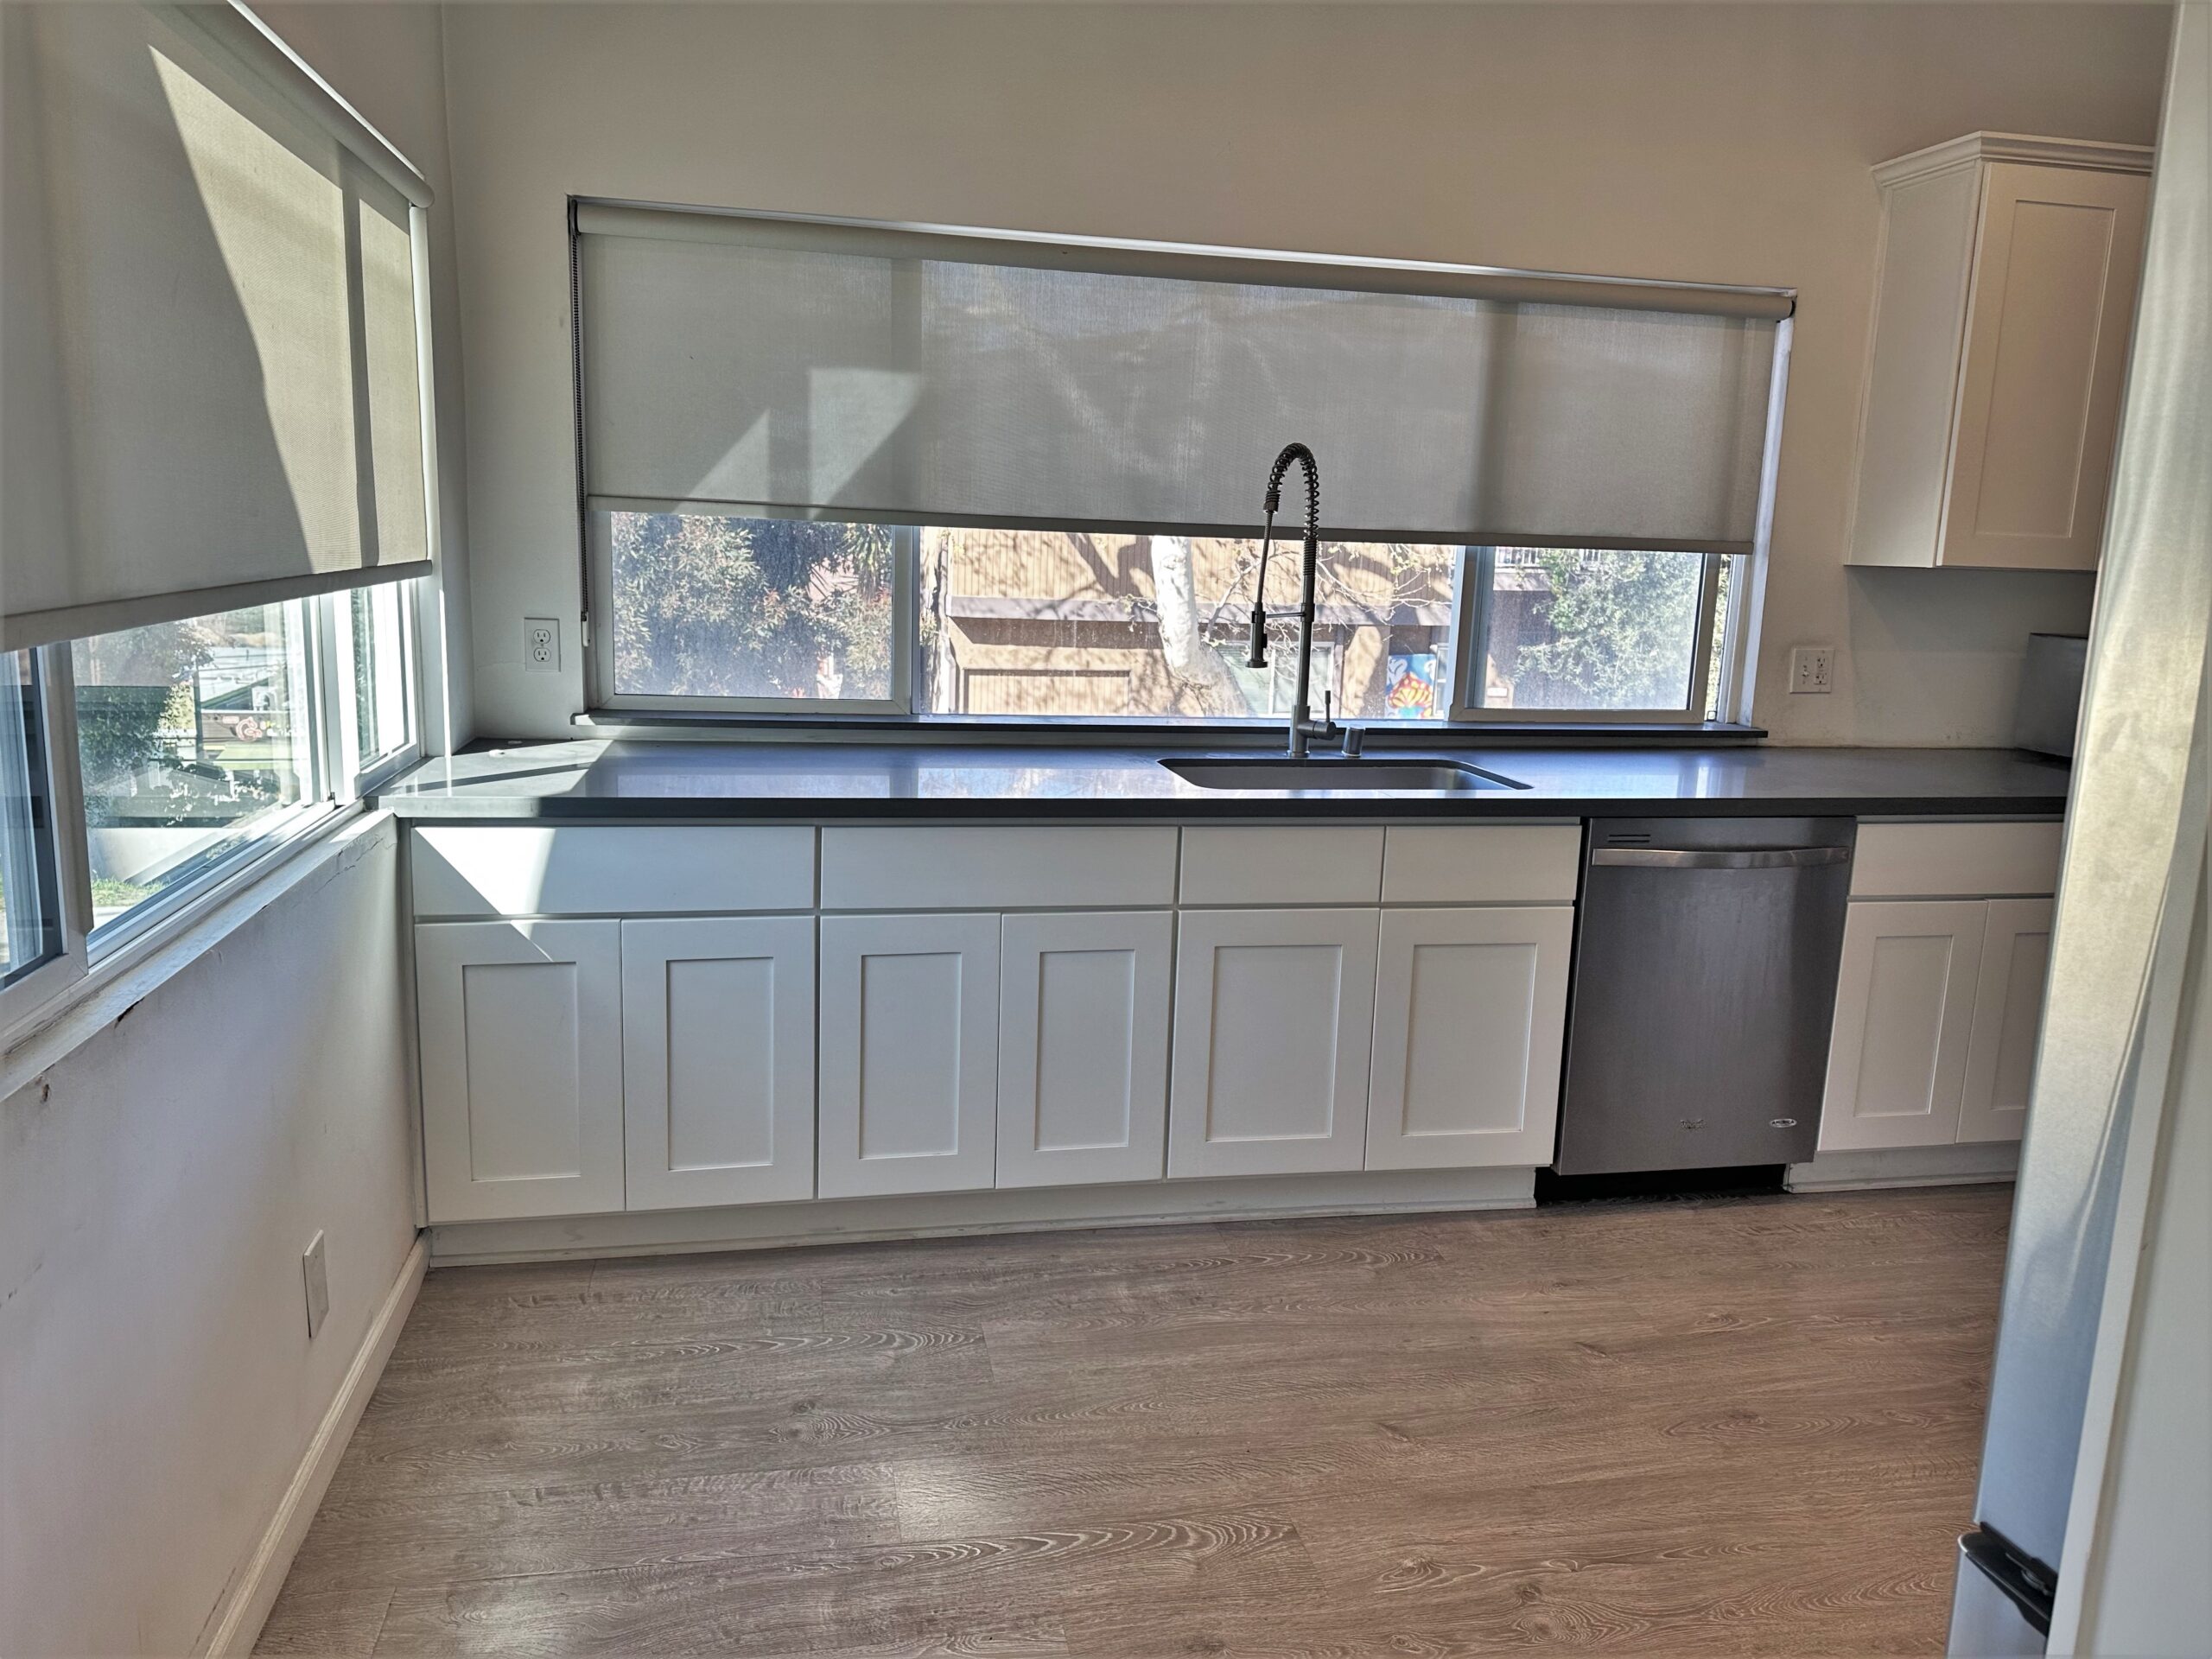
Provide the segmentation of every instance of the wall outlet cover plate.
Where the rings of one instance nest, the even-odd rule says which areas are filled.
[[[524,668],[525,672],[554,674],[560,671],[559,624],[556,619],[524,618]]]
[[[1791,652],[1789,689],[1791,694],[1827,695],[1833,688],[1834,647],[1817,645],[1796,647]]]

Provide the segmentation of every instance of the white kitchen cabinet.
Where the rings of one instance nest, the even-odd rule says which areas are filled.
[[[1366,1168],[1395,1169],[1546,1165],[1554,1156],[1574,913],[1571,906],[1385,910],[1382,914],[1365,1153]]]
[[[1364,1163],[1367,1095],[1376,977],[1378,913],[1374,908],[1188,911],[1179,918],[1167,1172],[1174,1177],[1232,1176],[1355,1170]]]
[[[617,1211],[625,1207],[620,923],[612,920],[494,921],[420,924],[415,931],[426,1176],[429,1220],[442,1223]]]
[[[821,922],[817,1192],[824,1198],[983,1189],[994,1185],[1000,916],[986,913],[825,916]]]
[[[2139,147],[1980,133],[1887,162],[1874,170],[1884,203],[1878,282],[1860,425],[1848,562],[1872,565],[2093,569],[2097,563],[2146,218],[2151,152]]]
[[[1985,907],[1986,919],[1957,1138],[1961,1142],[2015,1141],[2024,1133],[2048,968],[2054,904],[2048,899],[1991,900]]]
[[[626,1199],[629,1209],[676,1208],[808,1198],[815,1192],[815,920],[810,916],[627,920],[620,925]]]
[[[1013,914],[1003,918],[1001,940],[996,1184],[1002,1188],[1160,1179],[1163,1173],[1168,1061],[1173,916],[1166,911]]]
[[[1819,1141],[1820,1152],[1950,1144],[1958,1135],[1987,906],[1985,901],[1853,902],[1847,920]]]

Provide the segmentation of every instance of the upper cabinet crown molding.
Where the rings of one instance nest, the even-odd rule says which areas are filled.
[[[2139,146],[1978,133],[1884,163],[1872,171],[1883,200],[1876,301],[1861,408],[1847,562],[1861,565],[2091,570],[2097,563],[2146,219],[2152,151]]]
[[[2085,168],[2113,172],[2150,174],[2155,152],[2151,147],[2101,141],[2078,141],[2010,133],[1977,131],[1879,163],[1872,170],[1876,185],[1884,188],[1946,169],[1985,162],[2015,162],[2036,165]]]

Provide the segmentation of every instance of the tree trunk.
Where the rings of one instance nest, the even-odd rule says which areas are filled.
[[[1199,705],[1193,712],[1212,715],[1239,715],[1248,712],[1243,696],[1227,664],[1206,640],[1195,588],[1194,569],[1189,541],[1180,537],[1154,536],[1145,538],[1153,574],[1162,656],[1180,691],[1186,691]]]

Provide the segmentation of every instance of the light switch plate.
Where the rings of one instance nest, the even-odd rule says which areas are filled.
[[[559,626],[556,619],[524,618],[524,672],[554,674],[560,671],[560,646]]]
[[[318,1230],[305,1252],[302,1261],[308,1332],[311,1340],[317,1335],[328,1313],[329,1300],[327,1269],[325,1235]]]
[[[1825,695],[1832,691],[1834,649],[1827,645],[1793,648],[1790,659],[1790,694]]]

